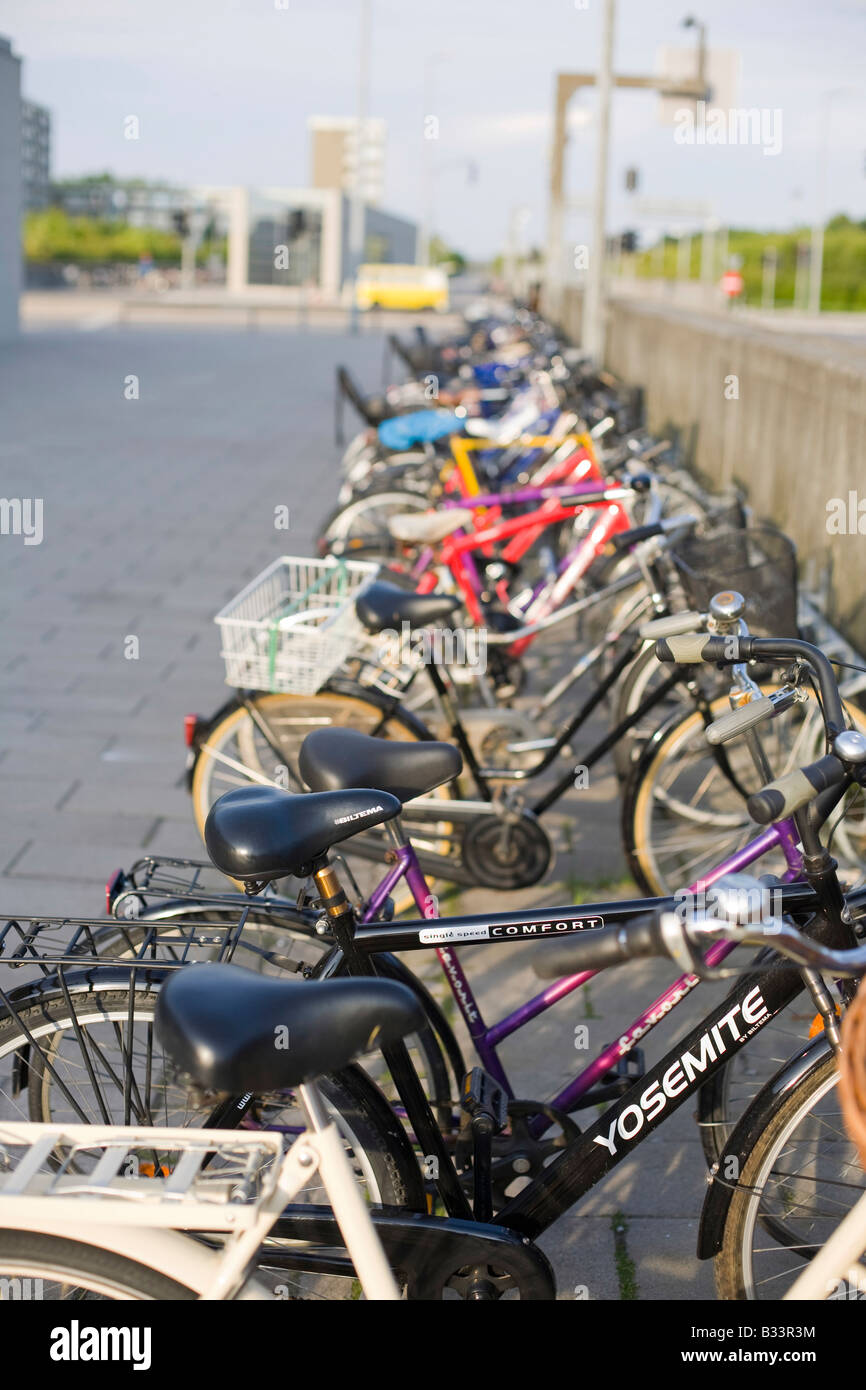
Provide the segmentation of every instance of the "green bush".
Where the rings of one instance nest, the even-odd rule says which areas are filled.
[[[846,216],[840,214],[831,219],[825,227],[822,278],[821,308],[825,310],[866,310],[866,222],[853,222]],[[796,275],[797,244],[810,241],[809,229],[780,233],[762,233],[732,228],[728,236],[728,255],[742,257],[741,273],[744,279],[744,299],[747,304],[761,305],[764,255],[765,250],[775,248],[777,255],[775,302],[778,306],[793,305]],[[649,277],[658,275],[658,253],[651,250],[641,253],[636,259],[636,274]],[[675,278],[677,271],[677,243],[672,237],[665,241],[663,272],[664,278]],[[690,275],[696,277],[700,272],[702,235],[698,234],[692,238]]]
[[[116,263],[137,263],[142,256],[149,256],[157,265],[176,264],[180,262],[181,244],[177,235],[150,228],[134,227],[126,223],[86,217],[71,217],[59,207],[30,211],[25,217],[23,229],[23,248],[26,261],[37,264],[62,262],[82,265]]]

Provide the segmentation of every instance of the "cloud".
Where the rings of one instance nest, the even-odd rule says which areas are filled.
[[[492,146],[543,141],[550,139],[552,126],[552,112],[542,111],[511,112],[468,118],[464,127],[466,135],[476,145]],[[572,106],[568,114],[567,122],[570,132],[581,130],[591,123],[592,113],[578,106]]]

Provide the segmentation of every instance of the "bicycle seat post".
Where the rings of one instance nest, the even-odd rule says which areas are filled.
[[[471,1208],[461,1187],[442,1136],[404,1040],[399,1040],[382,1046],[381,1051],[424,1154],[436,1159],[437,1185],[448,1214],[466,1219],[471,1216]],[[313,877],[320,894],[322,905],[345,959],[347,972],[355,976],[368,976],[377,974],[374,960],[360,952],[355,943],[355,915],[333,866],[324,855],[313,867]]]
[[[344,955],[347,970],[350,975],[366,975],[372,973],[355,946],[355,915],[354,910],[346,895],[334,866],[325,855],[313,868],[313,878],[320,895],[321,904],[334,935]]]

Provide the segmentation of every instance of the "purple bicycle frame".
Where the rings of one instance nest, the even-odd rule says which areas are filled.
[[[449,948],[437,947],[437,955],[484,1069],[500,1083],[510,1098],[515,1096],[496,1049],[507,1038],[599,973],[587,971],[558,980],[498,1022],[488,1026],[457,955]],[[577,1103],[604,1075],[684,999],[699,982],[695,975],[681,975],[614,1041],[550,1101],[551,1106],[567,1112],[577,1107]],[[726,874],[743,871],[772,849],[781,848],[788,866],[782,881],[793,882],[802,877],[802,861],[795,824],[790,818],[774,824],[684,891],[693,894],[708,889]],[[395,886],[404,877],[421,915],[435,919],[439,914],[411,844],[400,845],[395,862],[372,894],[360,920],[366,925],[373,922]],[[735,948],[732,943],[716,943],[707,953],[707,964],[717,965]]]

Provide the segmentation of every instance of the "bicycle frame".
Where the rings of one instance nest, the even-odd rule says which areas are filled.
[[[732,990],[687,1037],[644,1074],[581,1135],[568,1143],[560,1155],[497,1213],[495,1222],[534,1240],[721,1068],[800,993],[804,986],[799,970],[782,961],[771,966],[756,985],[754,975],[741,978]],[[351,909],[331,920],[339,944],[314,973],[324,978],[336,972],[344,958],[351,973],[368,973],[367,957],[386,950],[413,951],[447,943],[498,944],[512,940],[539,940],[624,922],[648,911],[689,911],[685,900],[660,899],[588,905],[583,909],[463,916],[432,925],[429,919],[354,928]],[[435,1125],[407,1052],[390,1049],[386,1057],[410,1125],[423,1147],[439,1164],[437,1186],[448,1213],[463,1217],[468,1207],[449,1153]],[[790,883],[780,888],[782,914],[820,910],[813,935],[848,950],[854,943],[853,931],[830,910],[822,916],[822,892],[807,885]],[[622,1046],[630,1050],[635,1040],[646,1035],[700,982],[696,976],[683,976],[622,1035]],[[752,846],[726,862],[718,872],[748,863],[772,843],[783,842],[790,830],[783,823],[781,832],[775,826]],[[530,1004],[537,1015],[596,971],[559,981]],[[610,1045],[586,1071],[597,1076],[620,1056],[620,1041]],[[707,953],[707,965],[716,967],[735,947],[730,943],[718,943]],[[850,895],[849,903],[866,903],[866,889]],[[332,892],[335,876],[326,868],[320,874]],[[590,1086],[586,1072],[571,1085]],[[526,1021],[525,1010],[518,1011],[516,1027]]]
[[[517,563],[546,529],[572,519],[587,507],[605,508],[603,516],[557,565],[557,577],[544,606],[538,596],[549,587],[546,582],[534,589],[525,614],[528,622],[546,616],[560,605],[614,535],[629,529],[632,523],[620,501],[633,495],[629,487],[614,485],[604,489],[609,497],[584,503],[571,500],[582,492],[598,497],[600,480],[591,478],[567,485],[519,488],[508,494],[496,493],[470,498],[473,507],[499,508],[503,505],[538,502],[539,508],[510,517],[480,517],[472,531],[457,530],[440,544],[438,562],[449,568],[474,624],[484,624],[481,596],[483,587],[473,552],[492,553],[491,547],[507,542],[502,549],[502,559],[511,565]],[[438,555],[429,547],[424,550],[413,571],[421,593],[435,584],[435,575],[431,569]],[[519,655],[535,636],[521,638],[514,645],[514,655]],[[508,604],[508,594],[499,591],[500,600]],[[461,505],[445,501],[444,508]]]
[[[494,1024],[487,1023],[459,957],[447,944],[436,945],[436,955],[483,1067],[512,1098],[516,1096],[498,1052],[502,1043],[599,973],[591,971],[559,979]],[[567,1113],[579,1109],[590,1091],[662,1020],[700,983],[695,975],[682,975],[637,1017],[636,1021],[551,1099],[550,1106]],[[771,826],[684,891],[690,894],[705,892],[727,874],[743,872],[772,849],[782,848],[788,866],[783,881],[792,884],[802,877],[803,863],[797,842],[797,830],[792,819]],[[366,928],[375,922],[396,885],[404,879],[418,908],[426,919],[440,919],[412,844],[404,841],[395,847],[396,861],[365,905],[359,921]],[[469,918],[447,918],[437,930],[428,929],[424,934],[428,945],[438,938],[444,943],[475,939],[461,935]],[[625,919],[660,906],[662,899],[629,904],[621,916]],[[385,927],[389,939],[403,927],[400,923]],[[586,909],[590,919],[603,912],[602,907]],[[369,940],[362,930],[355,938],[365,943]],[[386,949],[412,949],[401,944]],[[538,1133],[549,1126],[541,1124]]]
[[[546,772],[623,674],[643,644],[638,636],[624,649],[603,678],[548,747],[539,761],[528,768],[515,771],[505,768],[482,768],[454,703],[450,701],[442,675],[433,662],[426,667],[433,689],[449,719],[449,732],[460,750],[464,763],[486,808],[493,802],[492,782],[526,782]],[[689,680],[676,670],[647,694],[637,707],[570,767],[553,786],[543,793],[529,808],[533,815],[540,816],[573,786],[576,768],[591,768],[655,707],[663,702],[675,686]],[[443,820],[443,802],[419,797],[408,806],[414,820]],[[571,673],[568,686],[592,666],[607,648],[618,640],[618,634],[609,642],[605,639],[594,648]],[[423,861],[430,872],[439,870],[447,877],[454,868],[446,857],[426,852]],[[357,853],[370,858],[374,851],[365,848],[365,837],[359,836],[354,843]],[[378,733],[388,720],[384,713],[381,722],[372,733]],[[449,810],[472,804],[456,802]],[[278,745],[274,739],[271,749],[278,752]],[[557,693],[562,694],[562,681]]]

